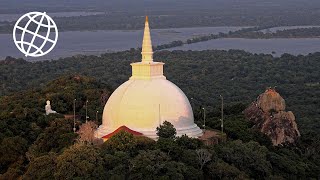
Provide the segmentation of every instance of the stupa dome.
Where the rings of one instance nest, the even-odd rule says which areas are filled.
[[[102,124],[95,135],[100,138],[111,133],[120,127],[125,126],[131,130],[139,132],[148,137],[155,139],[157,138],[156,132],[156,128],[165,121],[167,121],[173,124],[177,131],[178,136],[186,134],[190,137],[197,137],[202,135],[202,131],[194,122],[192,109],[188,99],[181,89],[171,82],[167,80],[163,73],[163,67],[164,63],[153,61],[153,55],[148,19],[146,18],[142,50],[142,62],[132,63],[132,75],[130,79],[117,88],[110,97],[104,108]]]

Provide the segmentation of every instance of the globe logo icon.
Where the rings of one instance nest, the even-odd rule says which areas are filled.
[[[25,14],[19,18],[14,27],[13,32],[13,39],[16,46],[25,56],[38,57],[45,55],[51,51],[55,46],[57,42],[58,38],[58,30],[56,25],[52,18],[44,12],[30,12]]]

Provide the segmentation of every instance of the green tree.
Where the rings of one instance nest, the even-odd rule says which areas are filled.
[[[108,169],[107,176],[108,179],[124,179],[128,176],[130,164],[130,160],[131,158],[129,153],[128,152],[118,151],[114,152],[114,154],[108,154],[103,153],[106,152],[102,150],[102,155],[104,162],[104,169]]]
[[[18,167],[9,167],[7,171],[3,174],[0,174],[0,179],[3,180],[10,180],[19,179],[23,173],[23,167],[21,167],[21,163]]]
[[[174,160],[176,160],[180,159],[180,154],[182,153],[183,149],[176,143],[175,139],[167,138],[159,138],[156,145],[156,148],[166,153]]]
[[[106,175],[107,169],[104,169],[104,162],[97,149],[90,145],[80,144],[76,144],[65,150],[62,154],[57,157],[57,167],[54,175],[55,179],[71,179],[75,178],[94,179],[105,179]]]
[[[264,146],[260,146],[259,143],[251,141],[247,143],[243,143],[241,140],[232,141],[222,144],[220,144],[214,148],[217,156],[228,164],[232,164],[240,170],[245,172],[251,177],[261,179],[270,176],[272,172],[272,167],[270,163],[267,158],[268,149]]]
[[[202,141],[198,140],[200,139],[195,138],[191,138],[186,135],[183,135],[179,137],[176,137],[176,142],[181,148],[188,149],[192,149],[194,150],[199,148],[204,145],[203,144]]]
[[[207,166],[208,178],[213,179],[239,179],[237,180],[244,179],[249,179],[249,178],[245,173],[234,166],[227,163],[220,159],[216,162],[213,162],[211,163]]]
[[[28,148],[27,142],[24,138],[17,136],[16,137],[12,137],[4,138],[1,143],[0,146],[0,173],[3,173],[8,170],[6,169],[9,167],[19,160],[23,162],[24,157],[26,150],[27,152],[27,146]]]
[[[140,151],[140,153],[134,158],[129,162],[131,162],[131,166],[132,168],[130,172],[130,179],[154,179],[154,177],[161,176],[161,170],[165,168],[165,162],[169,161],[170,157],[166,154],[158,150],[155,150],[151,151]]]
[[[176,133],[176,129],[174,127],[170,122],[166,121],[164,121],[163,124],[158,127],[157,127],[156,131],[157,129],[157,134],[159,137],[160,138],[175,138]]]
[[[46,154],[51,151],[54,152],[59,152],[63,149],[69,146],[73,143],[77,136],[77,134],[73,133],[72,128],[73,123],[71,120],[65,119],[56,119],[50,123],[50,126],[45,129],[43,133],[40,134],[35,142],[30,146],[28,151],[27,154],[28,159],[32,161],[32,159]]]
[[[198,158],[198,162],[200,166],[201,171],[202,170],[205,164],[209,162],[210,161],[211,161],[212,154],[206,149],[200,149],[196,150],[196,153]]]
[[[186,149],[182,149],[184,150],[181,150],[177,159],[177,161],[181,162],[189,166],[190,167],[196,168],[199,172],[199,167],[198,158],[197,154],[195,150]]]
[[[138,136],[136,137],[135,137],[137,144],[136,149],[139,150],[149,150],[147,149],[151,150],[155,148],[156,142],[156,141],[152,139],[145,136]]]
[[[110,138],[102,145],[102,149],[104,149],[110,151],[110,152],[121,151],[131,152],[136,151],[137,141],[135,137],[131,134],[125,131],[121,131],[114,135]]]
[[[184,179],[184,174],[186,171],[186,166],[182,163],[171,161],[169,156],[165,153],[158,150],[150,150],[148,151],[140,151],[140,153],[134,158],[130,161],[131,163],[131,169],[129,179]]]
[[[24,175],[23,174],[23,179],[27,180],[40,179],[54,179],[54,173],[56,165],[56,161],[57,155],[54,153],[50,153],[47,155],[41,156],[36,158],[32,161],[30,162]]]

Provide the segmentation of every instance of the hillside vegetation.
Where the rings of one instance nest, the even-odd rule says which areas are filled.
[[[79,141],[79,135],[73,132],[73,119],[64,119],[63,114],[70,114],[73,110],[72,101],[76,98],[76,112],[79,117],[76,121],[76,131],[84,125],[85,101],[89,99],[88,112],[91,120],[95,120],[94,113],[97,108],[100,112],[105,103],[101,101],[101,95],[109,95],[111,91],[105,84],[85,76],[73,75],[75,76],[64,76],[49,82],[42,87],[33,88],[22,92],[17,92],[0,98],[0,179],[70,179],[74,178],[83,179],[230,179],[298,179],[317,178],[320,172],[319,156],[320,138],[319,134],[311,132],[303,133],[296,143],[276,147],[272,146],[270,139],[259,132],[252,129],[252,124],[244,118],[242,111],[245,106],[241,104],[230,105],[225,108],[225,132],[228,138],[220,144],[205,146],[201,141],[184,136],[175,138],[175,131],[171,125],[165,122],[158,130],[161,138],[157,141],[144,137],[136,137],[122,131],[102,144],[96,144],[89,141]],[[207,125],[208,129],[218,129],[220,125],[219,114],[213,111],[208,114]],[[52,100],[52,108],[61,114],[44,115],[44,107],[46,98]],[[195,110],[196,122],[201,125],[200,114]],[[97,124],[101,124],[101,112],[98,119]]]
[[[319,132],[320,127],[319,110],[320,96],[320,83],[319,81],[320,53],[316,53],[303,56],[294,56],[285,54],[278,58],[272,57],[271,55],[253,54],[242,51],[235,50],[225,51],[210,50],[206,51],[161,51],[155,53],[155,59],[166,63],[164,70],[166,77],[180,87],[192,101],[196,111],[201,106],[205,106],[213,112],[220,103],[219,94],[223,95],[227,105],[242,103],[246,105],[251,102],[268,87],[272,87],[276,86],[277,91],[286,99],[287,109],[293,111],[296,116],[297,122],[302,131],[314,131]],[[130,63],[140,61],[140,51],[133,49],[130,51],[106,54],[99,56],[78,56],[60,59],[55,61],[36,62],[34,63],[8,58],[4,61],[0,61],[0,75],[1,89],[0,94],[5,95],[28,88],[44,87],[48,81],[55,79],[63,75],[77,74],[93,77],[114,89],[127,80],[131,75],[131,70]]]

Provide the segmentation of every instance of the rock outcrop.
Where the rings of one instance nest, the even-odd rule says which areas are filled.
[[[269,88],[263,93],[246,109],[245,109],[244,113],[247,119],[254,123],[253,129],[254,128],[265,134],[271,138],[273,145],[277,145],[285,143],[294,143],[296,139],[301,135],[297,127],[294,114],[290,111],[286,112],[285,109],[286,108],[285,101],[275,89]]]

